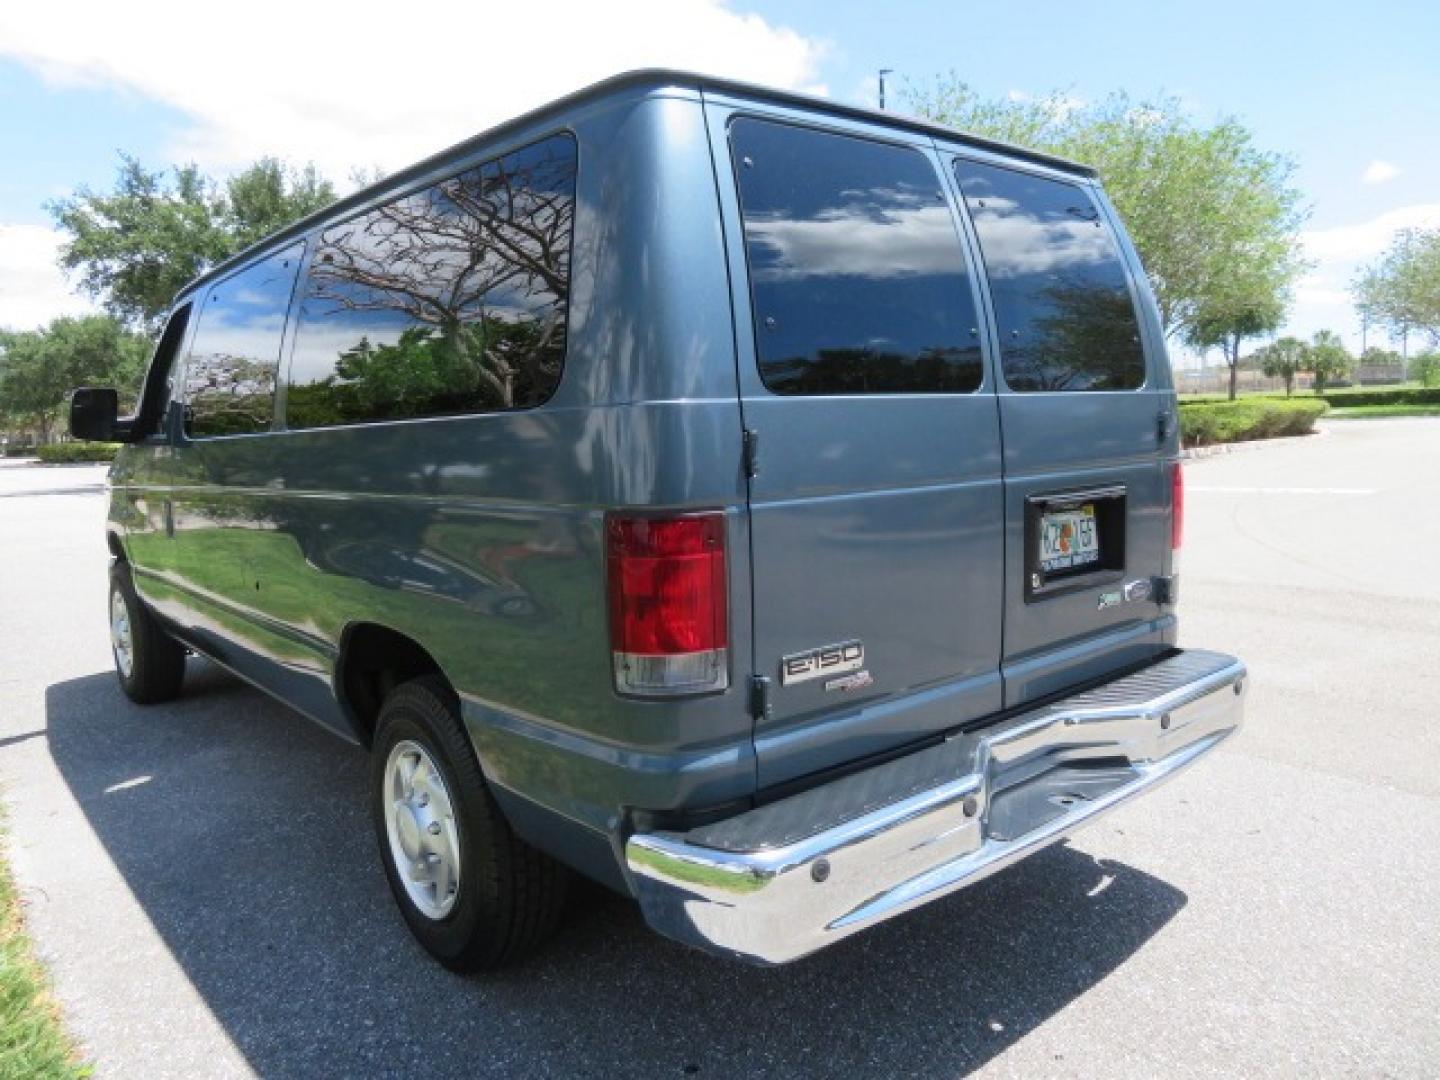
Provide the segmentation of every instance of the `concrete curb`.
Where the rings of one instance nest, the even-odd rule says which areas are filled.
[[[1330,433],[1318,425],[1315,430],[1304,435],[1282,436],[1263,439],[1186,448],[1181,451],[1181,459],[1200,459],[1319,437],[1327,437]]]

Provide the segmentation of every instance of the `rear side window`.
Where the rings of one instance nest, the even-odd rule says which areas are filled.
[[[544,140],[323,231],[304,284],[287,400],[287,424],[298,428],[526,408],[545,402],[558,384],[564,359],[576,174],[576,147],[568,134]]]
[[[268,431],[272,425],[277,374],[286,318],[304,245],[294,244],[211,287],[198,314],[198,324],[184,368],[184,400],[186,404],[186,433],[196,438]]]
[[[957,177],[976,228],[995,307],[1006,383],[1018,391],[1089,391],[1138,389],[1145,381],[1145,363],[1135,311],[1115,239],[1087,190],[1078,185],[961,159],[955,163]]]
[[[778,394],[806,395],[970,392],[982,385],[983,372],[974,303],[959,237],[935,170],[926,156],[912,149],[762,120],[739,118],[731,124],[730,139],[744,226],[760,372],[767,387]]]

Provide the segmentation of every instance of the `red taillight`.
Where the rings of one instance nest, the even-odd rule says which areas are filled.
[[[611,515],[606,520],[611,638],[616,685],[620,692],[638,694],[694,693],[722,689],[728,684],[728,628],[724,514],[716,512],[664,518]]]
[[[1182,546],[1184,526],[1184,480],[1182,462],[1176,461],[1171,464],[1171,505],[1172,509],[1171,530],[1171,551],[1178,551]]]

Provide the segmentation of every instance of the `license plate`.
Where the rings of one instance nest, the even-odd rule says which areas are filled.
[[[1045,574],[1098,562],[1100,558],[1099,538],[1093,504],[1085,504],[1077,508],[1043,513],[1040,525],[1040,568]]]

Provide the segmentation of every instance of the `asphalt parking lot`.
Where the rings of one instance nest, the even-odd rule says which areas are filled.
[[[433,965],[409,938],[384,886],[364,810],[365,757],[214,668],[193,662],[183,699],[148,711],[128,704],[114,682],[106,634],[103,470],[0,467],[0,770],[13,860],[39,950],[51,968],[67,1019],[101,1077],[386,1075],[727,1076],[941,1075],[1112,1076],[1352,1075],[1433,1076],[1440,1070],[1440,581],[1440,420],[1334,422],[1324,435],[1192,462],[1182,581],[1183,642],[1239,653],[1253,671],[1248,728],[1192,771],[1077,837],[975,887],[785,969],[756,970],[707,959],[648,933],[632,905],[592,889],[579,895],[562,935],[530,964],[499,976],[460,979]]]

